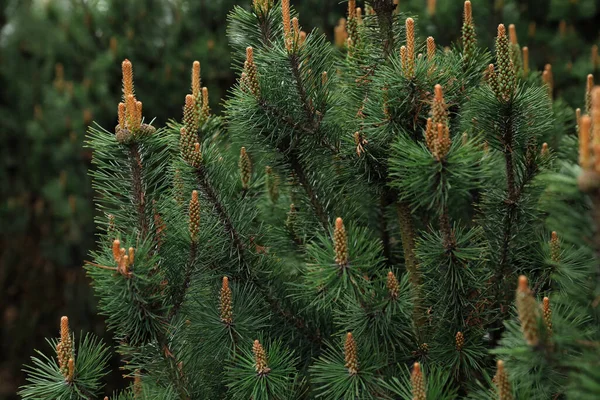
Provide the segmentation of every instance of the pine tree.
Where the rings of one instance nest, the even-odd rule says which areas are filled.
[[[494,50],[480,48],[474,38],[477,11],[466,1],[463,45],[436,50],[434,38],[420,38],[416,18],[396,12],[393,0],[372,0],[362,14],[350,0],[346,47],[337,49],[316,31],[306,33],[289,1],[255,1],[250,11],[236,6],[229,17],[229,35],[238,80],[226,100],[224,116],[210,115],[198,93],[200,77],[192,64],[192,94],[181,93],[184,114],[158,130],[148,124],[134,90],[130,62],[123,62],[123,103],[116,131],[91,128],[88,142],[94,153],[93,177],[99,209],[112,216],[87,267],[128,376],[134,377],[131,387],[119,396],[170,399],[222,398],[253,399],[431,399],[596,398],[599,392],[597,361],[600,332],[597,306],[600,191],[600,122],[600,88],[591,92],[591,116],[581,116],[579,144],[569,126],[556,119],[548,79],[517,61],[504,25],[499,25]],[[31,368],[30,383],[21,393],[26,399],[55,395],[39,383],[36,373],[55,383],[64,398],[79,398],[77,373],[64,377],[57,363],[55,372]],[[574,161],[578,147],[581,166]]]

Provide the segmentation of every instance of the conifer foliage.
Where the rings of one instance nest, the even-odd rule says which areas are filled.
[[[250,11],[237,7],[230,13],[228,33],[239,78],[226,100],[224,117],[209,114],[208,93],[201,85],[199,65],[193,63],[191,93],[181,95],[184,114],[158,130],[143,118],[141,102],[135,97],[132,63],[123,61],[123,100],[118,106],[119,122],[114,132],[98,127],[88,133],[96,167],[92,172],[101,213],[99,247],[86,266],[132,385],[112,398],[209,399],[491,399],[597,398],[599,394],[598,255],[600,248],[600,89],[590,89],[590,116],[580,116],[575,127],[554,119],[561,102],[552,98],[550,71],[530,72],[513,29],[498,25],[495,48],[490,51],[477,45],[476,9],[466,0],[462,41],[449,49],[437,49],[434,38],[419,38],[417,18],[399,13],[393,0],[372,0],[362,9],[350,0],[346,42],[340,51],[316,31],[306,33],[289,1],[255,0]],[[104,347],[85,339],[76,353],[70,335],[60,336],[56,362],[34,360],[24,398],[90,398],[99,393],[101,374],[87,376],[78,359],[102,359]]]

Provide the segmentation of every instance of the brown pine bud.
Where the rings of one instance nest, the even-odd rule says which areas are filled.
[[[550,301],[548,297],[544,297],[543,300],[542,306],[542,310],[544,322],[546,329],[547,334],[549,338],[551,337],[553,332],[552,327],[552,312],[550,304]]]
[[[435,127],[438,124],[447,125],[448,121],[448,117],[447,106],[444,100],[442,86],[437,83],[434,88],[434,97],[431,110],[432,120]]]
[[[579,140],[579,163],[582,169],[587,170],[591,169],[590,150],[591,152],[590,143],[590,139],[591,134],[590,130],[591,126],[591,118],[587,115],[582,116],[580,121]]]
[[[499,90],[498,78],[493,64],[489,64],[488,68],[486,71],[485,78],[492,90],[496,95],[498,95],[500,88]]]
[[[598,47],[597,45],[593,45],[591,48],[591,62],[593,70],[595,71],[598,69],[600,62],[598,55]]]
[[[125,103],[121,102],[118,105],[118,125],[120,129],[125,129],[126,117],[126,107]]]
[[[283,31],[284,37],[284,41],[287,51],[290,52],[292,51],[292,35],[291,28],[290,7],[289,0],[282,0],[281,4],[282,8]]]
[[[436,46],[434,38],[430,35],[427,39],[427,61],[433,66],[436,50]]]
[[[407,76],[408,64],[408,59],[407,50],[406,46],[402,45],[400,50],[401,60],[401,65],[404,76]]]
[[[501,360],[497,360],[497,371],[495,376],[493,380],[496,386],[498,394],[498,400],[514,400],[512,393],[511,386],[506,372],[504,366],[504,362]]]
[[[133,247],[129,247],[128,252],[128,263],[129,265],[133,265],[135,258],[135,251]]]
[[[202,107],[200,113],[200,118],[199,116],[201,123],[207,122],[206,121],[210,115],[209,96],[208,89],[207,87],[203,87],[201,93],[202,91]]]
[[[191,84],[192,94],[195,99],[198,99],[200,95],[201,85],[201,75],[200,62],[198,61],[194,61],[193,64],[191,79]]]
[[[462,30],[462,36],[463,52],[465,61],[469,61],[472,57],[476,47],[476,37],[475,28],[473,23],[471,1],[465,1],[464,6],[464,16]]]
[[[191,145],[195,142],[198,129],[199,129],[199,121],[198,114],[196,108],[196,100],[192,94],[187,94],[185,100],[184,110],[183,117],[183,126],[189,134],[191,140],[192,138]]]
[[[549,155],[549,148],[547,143],[545,141],[542,145],[541,154],[542,157],[545,157]]]
[[[464,4],[464,21],[463,19],[464,24],[468,24],[469,25],[473,24],[472,15],[472,10],[471,1],[465,1]]]
[[[335,262],[341,267],[346,267],[348,263],[348,241],[346,231],[343,222],[342,218],[338,217],[335,223],[334,236],[334,240]]]
[[[69,327],[69,321],[67,316],[61,317],[60,330],[60,338],[56,348],[58,364],[61,372],[65,379],[69,379],[70,373],[69,364],[69,360],[72,360],[74,357],[74,344]]]
[[[117,269],[123,276],[128,277],[129,275],[129,264],[130,266],[129,260],[129,256],[125,254],[124,255],[125,249],[122,249],[122,253],[123,253],[122,257],[120,259]]]
[[[434,129],[433,124],[432,118],[428,118],[427,121],[426,129],[424,134],[427,147],[432,153],[432,155],[435,151],[435,147],[436,133]]]
[[[267,166],[265,169],[266,174],[265,177],[265,181],[268,195],[270,199],[273,204],[277,203],[279,196],[279,186],[280,180],[278,175],[274,172],[270,166]]]
[[[406,41],[407,63],[406,76],[409,80],[414,77],[415,67],[415,32],[414,21],[411,17],[407,18],[405,23],[406,35]]]
[[[399,284],[397,280],[397,279],[392,271],[389,271],[387,277],[386,285],[391,299],[397,299],[399,295]]]
[[[74,371],[75,365],[74,367],[74,362],[73,358],[69,358],[68,363],[68,373],[66,379],[68,382],[72,382],[74,377]]]
[[[419,363],[415,361],[411,375],[411,384],[412,390],[413,400],[426,400],[426,389],[424,377]]]
[[[196,242],[198,240],[198,236],[200,228],[200,205],[198,197],[198,193],[195,189],[192,193],[192,196],[189,205],[189,227],[190,235],[192,242]]]
[[[518,44],[516,29],[514,24],[510,24],[509,27],[509,40],[511,44]]]
[[[427,11],[429,16],[434,16],[436,12],[436,5],[437,1],[435,0],[427,0]]]
[[[123,89],[123,100],[127,100],[128,96],[135,94],[134,91],[132,64],[127,58],[122,63],[122,71],[123,79],[122,77]]]
[[[243,189],[246,190],[249,188],[249,183],[251,178],[252,170],[252,164],[248,154],[245,147],[242,147],[240,151],[240,156],[238,164],[240,171],[240,175]]]
[[[358,372],[358,365],[359,367],[358,358],[358,354],[357,345],[353,337],[351,332],[348,332],[346,338],[344,346],[345,366],[348,370],[349,375],[356,375]]]
[[[270,368],[268,368],[267,359],[266,353],[263,347],[258,340],[255,340],[253,346],[253,351],[255,362],[255,369],[259,376],[264,376],[270,372]]]
[[[138,105],[136,100],[134,96],[130,94],[126,99],[125,105],[126,107],[126,127],[133,133],[137,132],[140,127],[141,121],[138,114]]]
[[[220,299],[219,306],[220,318],[222,322],[228,325],[231,325],[233,321],[233,311],[232,296],[232,292],[229,285],[228,277],[224,276],[222,280],[222,287],[220,291]]]
[[[508,101],[514,93],[516,86],[516,75],[514,66],[510,52],[510,47],[505,28],[503,24],[499,24],[498,29],[496,43],[497,78],[499,91],[497,94],[498,98],[504,101]]]
[[[463,333],[459,331],[456,335],[455,337],[455,341],[456,345],[455,346],[456,350],[460,352],[463,349],[464,345],[464,337]]]
[[[121,252],[120,241],[117,239],[116,238],[113,242],[112,247],[112,251],[114,260],[117,262],[119,261],[121,256]]]
[[[527,46],[526,46],[522,48],[523,70],[523,74],[524,76],[528,76],[530,70],[529,67],[529,50]]]
[[[527,343],[531,346],[536,346],[539,341],[537,321],[538,315],[538,309],[534,298],[528,284],[528,280],[525,276],[521,275],[516,293],[516,304],[522,332]]]
[[[554,83],[552,69],[551,64],[546,64],[544,70],[542,74],[542,78],[543,82],[547,85],[549,94],[552,99],[553,95],[553,91]]]
[[[249,87],[251,91],[256,97],[260,97],[260,86],[258,76],[258,72],[257,67],[254,61],[253,48],[248,46],[246,49],[246,60],[244,66],[244,72],[247,78],[246,81],[247,86]]]

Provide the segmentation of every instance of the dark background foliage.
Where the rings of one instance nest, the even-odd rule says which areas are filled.
[[[180,118],[184,97],[188,90],[192,60],[201,60],[203,85],[209,88],[212,109],[216,114],[234,79],[225,31],[227,13],[237,4],[247,7],[250,1],[230,0],[1,0],[0,5],[0,316],[0,398],[10,398],[23,381],[21,366],[36,348],[44,348],[43,337],[57,334],[60,315],[69,315],[73,329],[105,334],[104,320],[96,315],[95,302],[81,266],[95,243],[91,182],[88,175],[91,153],[84,147],[86,128],[94,121],[105,128],[115,124],[120,84],[120,62],[127,57],[133,62],[138,98],[144,102],[145,115],[153,115],[159,127],[170,118]],[[592,64],[591,46],[598,41],[598,9],[594,0],[473,0],[474,13],[479,27],[516,23],[520,45],[530,47],[533,69],[541,69],[550,62],[554,70],[555,94],[563,97],[573,106],[582,108],[585,72],[599,68]],[[420,36],[433,35],[439,44],[450,45],[460,34],[462,2],[438,1],[435,10],[421,0],[401,0],[401,10],[419,15]],[[334,27],[345,13],[346,2],[311,0],[291,1],[298,11],[304,27],[322,29],[332,40]],[[477,33],[486,45],[491,45],[495,32],[488,30]],[[123,385],[115,371],[111,386]]]

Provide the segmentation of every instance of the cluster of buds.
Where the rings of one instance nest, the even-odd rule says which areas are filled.
[[[401,57],[402,69],[404,75],[407,79],[411,79],[414,77],[415,69],[415,29],[414,20],[411,18],[407,18],[405,22],[406,38],[406,45],[403,45],[400,50]]]
[[[504,367],[504,362],[501,360],[497,360],[497,370],[496,374],[493,379],[493,381],[497,389],[498,396],[498,400],[513,400],[514,398],[512,394],[511,386],[508,377],[508,375]]]
[[[57,357],[60,371],[68,382],[72,382],[74,375],[74,341],[69,328],[69,322],[68,317],[64,316],[61,318],[60,331],[60,338],[56,348]]]
[[[515,68],[511,56],[509,41],[506,34],[505,25],[501,24],[498,27],[498,31],[496,41],[496,69],[489,69],[487,78],[498,99],[506,102],[511,99],[515,91],[517,82]]]
[[[464,6],[464,11],[462,31],[462,37],[463,53],[466,61],[472,59],[474,53],[476,48],[477,43],[475,29],[473,22],[472,13],[472,7],[470,1],[465,1]]]
[[[232,296],[232,292],[229,286],[229,282],[228,277],[224,276],[222,280],[222,286],[220,291],[219,304],[219,309],[220,317],[221,321],[227,325],[231,325],[233,322],[233,313]]]
[[[259,15],[266,15],[272,6],[272,0],[253,0],[253,8],[256,14]]]
[[[426,144],[432,154],[437,161],[441,161],[444,160],[448,153],[451,145],[450,132],[448,124],[448,119],[447,106],[444,101],[442,89],[441,85],[437,84],[435,87],[435,93],[432,105],[432,117],[428,118],[425,133],[425,138]]]
[[[260,97],[260,88],[258,78],[258,73],[256,65],[254,61],[254,55],[252,47],[246,47],[246,59],[244,65],[244,70],[241,76],[240,82],[242,90],[247,90],[251,92],[256,98]]]
[[[240,148],[240,156],[238,164],[240,172],[240,176],[242,184],[243,190],[248,190],[251,177],[252,173],[252,164],[249,156],[247,152],[245,147]]]
[[[334,28],[334,42],[335,46],[341,49],[345,46],[348,40],[347,26],[347,22],[345,18],[340,18],[337,25]]]
[[[524,337],[528,345],[535,346],[539,343],[538,326],[538,307],[529,287],[528,280],[524,275],[520,276],[516,293],[516,303],[519,319]]]
[[[142,102],[137,100],[134,93],[133,72],[132,65],[130,61],[126,59],[122,63],[123,85],[123,101],[118,104],[118,124],[115,129],[116,138],[119,143],[129,143],[137,137],[153,133],[155,128],[147,124],[143,124],[142,109]]]
[[[279,196],[279,190],[280,178],[273,170],[269,165],[265,169],[265,179],[267,191],[270,199],[273,204],[277,203]]]
[[[338,217],[335,222],[335,226],[333,238],[334,243],[335,261],[337,265],[343,268],[348,265],[348,240],[347,235],[344,224],[342,218]]]
[[[183,125],[180,130],[180,140],[179,145],[182,158],[190,165],[197,168],[201,165],[202,157],[198,136],[198,132],[202,124],[204,124],[209,117],[210,113],[208,94],[208,89],[205,87],[201,87],[200,64],[197,60],[193,62],[191,77],[191,88],[192,94],[186,95],[183,111]]]
[[[465,341],[464,342],[464,337],[463,333],[459,331],[459,332],[456,333],[455,340],[455,346],[456,350],[460,352],[463,349]]]
[[[356,341],[355,341],[351,332],[348,332],[346,336],[344,347],[345,367],[347,368],[349,375],[356,375],[358,372],[359,363],[358,362],[358,351]]]
[[[189,205],[189,227],[190,235],[192,242],[197,242],[200,229],[200,205],[198,197],[198,192],[194,189]]]
[[[425,380],[421,368],[420,363],[416,362],[415,361],[411,375],[411,384],[413,400],[426,400],[426,391]]]
[[[578,179],[579,186],[582,191],[592,191],[600,189],[600,87],[594,86],[591,90],[591,116],[585,114],[579,118],[579,162],[583,172]]]
[[[266,353],[264,349],[259,340],[255,340],[253,346],[253,351],[255,363],[255,369],[258,375],[261,376],[267,375],[271,370],[268,366]]]
[[[394,300],[398,298],[399,294],[399,284],[396,277],[392,271],[389,271],[387,275],[386,286],[387,287],[390,298]]]
[[[117,272],[126,277],[128,277],[131,275],[130,268],[134,263],[135,257],[135,252],[133,247],[131,247],[127,250],[121,247],[120,239],[114,239],[112,246],[112,250],[113,258],[117,265]]]

